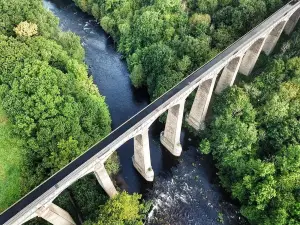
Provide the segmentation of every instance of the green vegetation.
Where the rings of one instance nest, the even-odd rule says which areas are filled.
[[[12,134],[12,127],[9,121],[2,108],[1,103],[2,103],[0,100],[0,160],[1,158],[0,169],[0,211],[2,211],[8,207],[15,202],[15,200],[21,197],[21,190],[20,192],[21,184],[21,164],[22,156],[21,158],[22,146],[23,142]]]
[[[99,184],[94,175],[90,174],[79,180],[60,195],[55,201],[55,203],[69,212],[74,212],[74,207],[70,201],[71,198],[75,202],[77,206],[83,221],[96,221],[98,217],[99,209],[101,205],[104,205],[109,198],[108,196]],[[72,215],[73,218],[77,218],[77,215]]]
[[[143,225],[142,218],[143,220],[145,216],[149,209],[149,204],[138,203],[142,196],[137,194],[130,195],[125,192],[123,192],[110,199],[109,199],[105,205],[100,207],[99,213],[99,217],[98,222],[94,223],[90,222],[86,222],[85,225]]]
[[[218,215],[218,220],[217,221],[222,224],[224,224],[224,221],[223,214],[219,212]]]
[[[298,30],[289,41],[283,44],[280,53],[266,62],[264,71],[259,74],[253,81],[226,90],[222,95],[218,96],[213,104],[214,117],[211,123],[207,137],[200,142],[200,150],[204,153],[212,152],[214,158],[217,162],[218,172],[222,185],[232,194],[233,198],[238,199],[242,205],[241,212],[252,224],[275,225],[295,225],[300,223],[300,110],[300,54],[299,41],[300,34]]]
[[[1,195],[0,210],[4,209],[30,190],[71,161],[109,133],[111,121],[108,109],[104,98],[99,93],[91,78],[88,78],[87,68],[83,61],[84,57],[84,51],[77,36],[69,32],[60,32],[58,25],[58,19],[51,13],[43,8],[42,0],[17,1],[13,0],[0,0],[0,85],[1,113],[1,141],[1,161],[1,181],[0,185]],[[110,174],[118,172],[118,158],[116,154],[107,163]],[[71,186],[77,190],[83,189],[81,183]],[[10,123],[4,124],[6,116]],[[96,201],[103,196],[96,196]],[[14,187],[8,186],[14,183]]]
[[[4,210],[28,191],[43,181],[109,133],[111,122],[107,106],[103,98],[99,93],[91,78],[88,78],[87,68],[83,61],[85,52],[81,46],[79,37],[70,32],[66,33],[60,31],[58,27],[58,20],[51,13],[44,9],[41,0],[16,1],[12,0],[0,0],[0,66],[0,97],[1,101],[0,116],[0,210]],[[103,208],[100,212],[101,216],[109,216],[113,225],[117,221],[123,224],[140,224],[143,218],[145,206],[139,203],[141,196],[122,193],[106,203],[108,198],[93,175],[88,175],[69,187],[55,200],[56,204],[70,212],[75,219],[79,214],[84,221],[97,222],[99,207]],[[119,171],[118,157],[116,152],[106,163],[106,167],[111,176]],[[26,224],[48,224],[40,219],[35,219]],[[114,207],[115,212],[108,212],[109,207]],[[118,209],[120,203],[125,205]]]
[[[185,1],[177,0],[87,0],[73,0],[83,11],[91,14],[98,20],[105,31],[109,33],[118,44],[118,51],[122,53],[127,60],[132,82],[135,87],[147,86],[151,98],[154,99],[160,96],[180,81],[191,72],[205,63],[219,52],[237,39],[256,25],[282,5],[282,0],[243,0],[239,1],[227,0],[189,0]]]
[[[72,58],[54,41],[39,37],[27,39],[23,41],[10,37],[1,36],[0,48],[2,53],[0,63],[6,67],[0,67],[1,78],[0,95],[3,100],[3,107],[14,124],[14,132],[27,141],[24,147],[26,151],[25,166],[28,177],[29,186],[32,187],[39,183],[65,165],[107,134],[110,130],[110,120],[108,110],[103,98],[99,94],[91,80],[87,78],[86,66]]]

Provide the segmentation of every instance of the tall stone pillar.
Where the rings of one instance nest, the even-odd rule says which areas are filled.
[[[214,78],[207,80],[200,84],[197,91],[191,110],[186,120],[190,126],[197,130],[204,129],[205,127],[204,123],[208,108],[211,98],[215,83],[216,79],[217,78]]]
[[[215,92],[216,93],[218,94],[228,87],[233,85],[241,63],[242,59],[242,57],[237,57],[233,59],[229,62],[229,63],[223,70],[219,80],[216,87]]]
[[[111,179],[104,166],[104,164],[100,163],[96,166],[94,173],[99,183],[108,195],[111,197],[116,196],[114,195],[118,194],[118,193]]]
[[[141,175],[148,181],[153,181],[154,179],[154,173],[151,164],[150,151],[149,142],[148,129],[141,134],[135,137],[134,138],[134,155],[132,159],[133,160],[133,164],[134,166]]]
[[[64,210],[56,205],[52,203],[50,203],[52,204],[48,207],[44,209],[40,209],[37,213],[39,218],[40,217],[43,218],[45,220],[54,225],[76,225],[74,221],[68,212]]]
[[[276,45],[285,26],[286,22],[284,21],[282,21],[273,29],[266,39],[264,44],[263,46],[263,50],[266,54],[267,55],[271,54],[271,53]]]
[[[297,24],[298,21],[300,16],[300,7],[289,19],[286,24],[284,30],[287,35],[289,35],[294,29]]]
[[[160,139],[161,143],[175,156],[180,156],[182,151],[182,147],[180,143],[180,138],[184,108],[185,101],[184,99],[181,103],[174,106],[168,110],[167,121],[166,119],[165,129],[161,134]]]
[[[265,41],[265,40],[266,39],[262,38],[258,40],[246,51],[246,52],[243,58],[240,66],[239,71],[240,72],[245,75],[249,75],[252,71],[255,65],[260,54]]]

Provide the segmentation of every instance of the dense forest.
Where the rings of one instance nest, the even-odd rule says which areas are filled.
[[[84,53],[79,37],[69,32],[61,32],[58,26],[58,19],[51,13],[44,8],[41,0],[16,1],[12,0],[0,0],[0,7],[0,105],[0,132],[1,136],[0,151],[1,160],[0,173],[0,211],[4,210],[33,188],[85,151],[92,145],[107,135],[111,130],[111,120],[105,100],[100,94],[92,79],[88,77],[87,68],[83,61]],[[97,209],[106,202],[108,199],[93,175],[84,178],[73,185],[54,201],[65,209],[71,205],[70,196],[82,207],[83,215],[87,215],[89,219],[97,216]],[[120,220],[136,220],[140,218],[143,205],[139,205],[140,195],[131,196],[124,192],[120,197],[108,202],[101,213],[105,213],[105,209],[120,202],[124,203],[124,208],[116,208],[116,213],[120,214]],[[117,155],[113,155],[105,165],[110,174],[115,174],[119,168]],[[121,212],[128,210],[128,204],[137,206],[137,210],[132,212],[132,216],[122,218]]]
[[[186,76],[205,63],[256,25],[282,5],[284,1],[278,0],[189,0],[185,1],[177,0],[74,0],[77,5],[85,12],[92,14],[98,20],[105,31],[109,33],[118,44],[118,50],[127,59],[128,67],[131,73],[131,79],[134,86],[139,87],[146,86],[150,95],[152,100],[156,99],[174,86]]]
[[[213,112],[214,116],[206,134],[207,138],[201,141],[200,150],[204,153],[212,152],[213,156],[216,161],[222,186],[231,192],[233,198],[238,199],[242,205],[241,212],[252,224],[277,225],[293,225],[300,224],[300,110],[300,33],[299,28],[290,40],[281,45],[280,53],[268,59],[262,57],[263,70],[258,72],[251,82],[244,82],[227,90],[221,95],[216,98],[213,104]]]

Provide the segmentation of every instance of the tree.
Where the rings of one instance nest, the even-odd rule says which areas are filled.
[[[130,76],[132,83],[134,86],[134,87],[138,88],[144,85],[145,83],[145,77],[143,71],[142,65],[140,64],[135,66],[134,65],[133,71],[132,71]]]
[[[18,36],[30,37],[38,34],[38,28],[36,24],[25,21],[20,23],[14,28],[14,30]]]
[[[150,10],[152,11],[146,11],[137,17],[136,16],[133,31],[134,33],[132,34],[137,46],[146,47],[144,46],[150,45],[153,43],[157,42],[162,39],[163,33],[163,20],[160,18],[161,16],[159,12]]]
[[[190,17],[189,22],[191,27],[197,36],[198,35],[205,34],[210,25],[211,21],[211,19],[210,15],[206,14],[197,14],[195,13]]]
[[[156,78],[157,80],[157,78],[156,74],[161,73],[159,74],[164,74],[169,70],[167,69],[171,67],[174,65],[175,59],[174,51],[168,46],[163,44],[154,44],[143,50],[143,56],[142,54],[141,61],[142,65],[144,74],[147,76],[147,83],[148,89],[151,94],[153,94],[155,89],[158,84]]]
[[[218,0],[198,0],[197,5],[200,12],[212,14],[217,8],[218,6]]]
[[[141,195],[136,194],[130,195],[125,192],[122,192],[114,197],[107,201],[106,204],[100,207],[99,214],[98,222],[96,223],[89,222],[85,224],[88,225],[129,225],[133,224],[138,225],[143,225],[142,219],[144,218],[144,214],[148,209],[144,204],[140,203]]]

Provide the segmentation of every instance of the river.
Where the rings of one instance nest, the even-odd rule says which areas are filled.
[[[164,126],[157,121],[150,127],[149,134],[152,166],[155,174],[154,182],[147,182],[140,176],[132,165],[133,145],[133,140],[129,141],[117,150],[120,159],[121,169],[118,180],[121,187],[131,193],[135,192],[142,193],[146,199],[152,200],[154,206],[148,217],[147,224],[200,225],[221,224],[217,217],[223,217],[224,224],[233,225],[244,224],[244,221],[238,213],[238,207],[231,203],[227,195],[218,185],[212,160],[209,156],[202,156],[197,153],[193,140],[189,137],[188,132],[183,129],[181,136],[181,141],[184,151],[178,160],[160,145],[159,136]],[[86,53],[85,61],[101,94],[105,96],[112,119],[112,129],[116,128],[138,112],[150,103],[149,97],[145,89],[137,90],[131,85],[126,63],[117,51],[113,41],[92,17],[80,11],[71,0],[44,0],[44,6],[60,18],[60,25],[63,31],[72,31],[81,37],[81,41]]]

